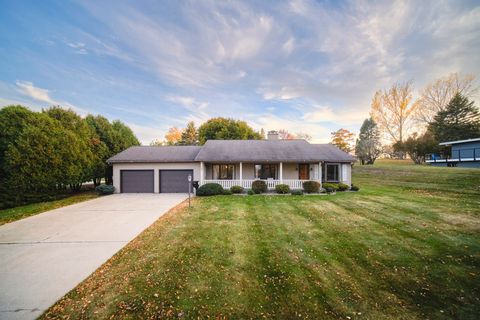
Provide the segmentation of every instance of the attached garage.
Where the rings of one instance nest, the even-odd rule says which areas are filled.
[[[159,170],[159,193],[189,193],[189,185],[188,178],[189,174],[193,179],[193,170]]]
[[[154,170],[120,170],[120,193],[154,193]]]

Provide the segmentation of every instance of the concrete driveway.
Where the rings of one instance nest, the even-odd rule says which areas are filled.
[[[46,212],[35,216],[0,226],[0,319],[35,319],[60,298],[72,289],[146,228],[171,208],[187,198],[185,194],[115,194]]]

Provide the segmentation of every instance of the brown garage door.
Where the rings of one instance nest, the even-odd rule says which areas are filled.
[[[121,170],[121,193],[154,193],[154,170]]]
[[[160,170],[159,178],[160,180],[160,193],[188,193],[188,175],[191,175],[193,181],[193,170]]]

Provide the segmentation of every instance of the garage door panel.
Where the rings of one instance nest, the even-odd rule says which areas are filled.
[[[121,170],[121,193],[154,193],[154,170]]]
[[[193,170],[160,170],[159,179],[160,177],[160,193],[188,193],[188,175],[191,175],[193,180]]]

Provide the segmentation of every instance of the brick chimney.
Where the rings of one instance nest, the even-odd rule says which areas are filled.
[[[268,131],[267,136],[267,140],[279,140],[279,133],[277,131],[273,130],[272,131]]]

